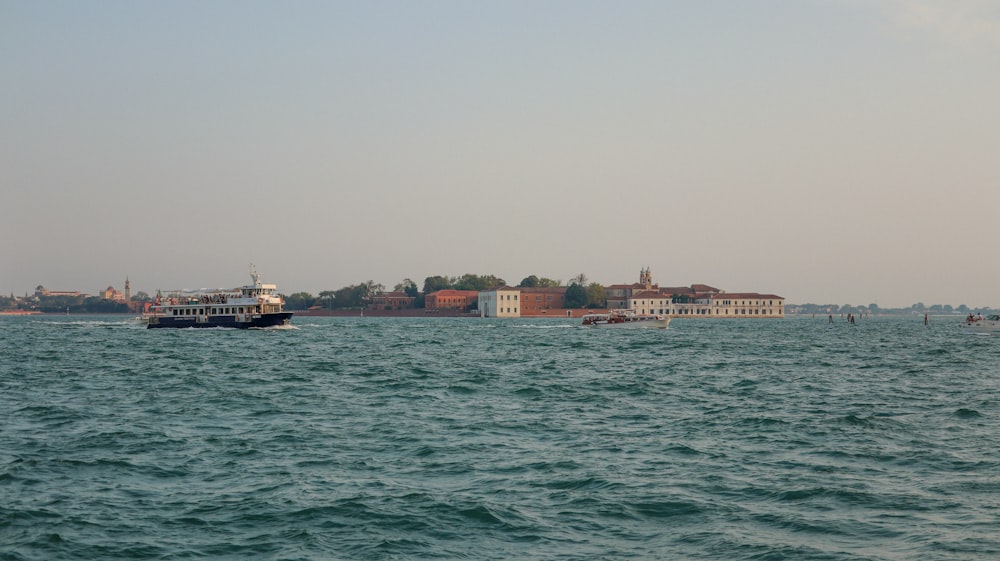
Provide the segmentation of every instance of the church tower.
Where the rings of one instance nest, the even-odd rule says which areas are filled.
[[[640,279],[639,284],[643,285],[646,290],[650,290],[653,284],[652,281],[651,270],[647,267],[642,269],[640,273]]]
[[[126,305],[131,304],[131,296],[130,281],[127,275],[124,287],[124,298]]]

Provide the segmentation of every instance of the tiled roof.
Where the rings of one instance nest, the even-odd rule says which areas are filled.
[[[748,293],[718,293],[710,295],[714,300],[731,299],[729,300],[738,299],[754,299],[775,300],[779,299],[783,300],[785,298],[771,294]]]
[[[437,297],[446,296],[474,296],[479,294],[479,291],[471,290],[464,290],[445,289],[437,291],[430,293]]]
[[[641,298],[651,299],[652,298],[670,298],[672,295],[652,290],[635,293],[632,295],[632,299]]]
[[[720,290],[711,286],[703,284],[692,284],[691,289],[695,292],[701,292],[708,293],[706,292],[716,293],[720,292]]]

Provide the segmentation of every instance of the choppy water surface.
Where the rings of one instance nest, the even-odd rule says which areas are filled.
[[[831,559],[997,559],[1000,555],[1000,434],[998,392],[1000,337],[965,336],[955,320],[871,319],[850,327],[842,320],[676,320],[668,331],[580,329],[573,320],[296,318],[292,330],[150,330],[116,317],[0,318],[0,559]]]

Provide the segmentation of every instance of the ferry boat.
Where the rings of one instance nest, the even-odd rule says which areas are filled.
[[[255,271],[251,271],[252,284],[229,290],[224,289],[189,291],[171,291],[166,297],[158,294],[149,313],[142,316],[148,328],[206,328],[215,327],[238,328],[258,328],[290,325],[293,313],[283,311],[284,300],[276,293],[277,285],[260,283],[260,275]]]
[[[659,328],[667,328],[671,320],[671,316],[661,315],[638,314],[633,310],[628,309],[624,310],[612,310],[607,313],[593,314],[584,315],[582,319],[582,326],[616,327],[636,327]]]

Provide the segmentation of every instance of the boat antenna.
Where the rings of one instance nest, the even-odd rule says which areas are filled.
[[[252,261],[250,264],[250,275],[252,279],[255,286],[260,284],[259,279],[259,274],[256,270]]]

